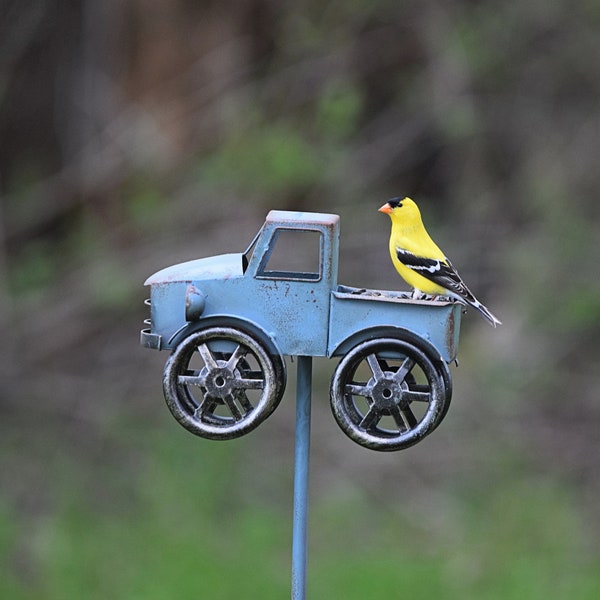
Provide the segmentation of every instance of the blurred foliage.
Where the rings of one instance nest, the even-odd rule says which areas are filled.
[[[493,332],[471,312],[464,320],[452,410],[434,437],[397,456],[380,456],[355,447],[336,430],[324,400],[314,408],[313,489],[309,591],[315,597],[597,598],[598,594],[598,470],[600,289],[595,262],[600,241],[598,148],[600,79],[593,59],[600,49],[600,3],[449,0],[286,2],[272,0],[69,2],[7,0],[0,8],[0,318],[4,335],[0,377],[0,597],[162,598],[166,596],[280,597],[288,591],[292,411],[284,405],[250,438],[222,445],[192,439],[167,418],[159,387],[165,356],[138,348],[136,335],[146,314],[142,282],[155,270],[181,260],[244,249],[270,208],[338,212],[342,220],[340,282],[383,289],[401,287],[387,256],[388,223],[375,210],[387,197],[406,194],[417,198],[430,229],[477,294],[505,323]],[[327,360],[315,370],[315,397],[325,397],[333,366]]]
[[[218,152],[204,162],[199,177],[206,185],[214,185],[218,188],[231,188],[232,192],[244,196],[247,189],[253,195],[261,194],[273,198],[296,191],[303,193],[305,189],[320,181],[325,175],[324,163],[319,160],[310,144],[302,138],[297,129],[265,122],[232,134],[221,146]]]

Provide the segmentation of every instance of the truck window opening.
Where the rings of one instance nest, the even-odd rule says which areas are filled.
[[[285,229],[281,228],[274,233],[269,251],[265,255],[257,275],[264,277],[300,279],[314,281],[321,279],[321,260],[322,234],[318,231]]]

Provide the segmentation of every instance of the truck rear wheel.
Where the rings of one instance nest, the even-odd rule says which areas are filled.
[[[190,334],[176,347],[165,365],[163,389],[167,404],[171,412],[181,425],[198,436],[211,439],[229,439],[239,437],[254,429],[272,413],[279,403],[285,390],[286,376],[285,365],[281,356],[269,350],[265,344],[255,336],[234,327],[213,326]]]
[[[399,450],[414,445],[434,430],[446,414],[450,402],[451,392],[450,375],[447,366],[441,359],[435,360],[422,348],[407,340],[389,337],[364,341],[353,348],[342,358],[333,375],[330,391],[331,408],[335,418],[341,428],[352,440],[365,447],[381,451]]]

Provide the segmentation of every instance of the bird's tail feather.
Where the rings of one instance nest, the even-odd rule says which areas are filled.
[[[503,323],[494,315],[481,303],[477,299],[472,300],[474,301],[466,300],[468,304],[480,312],[485,319],[494,327]]]

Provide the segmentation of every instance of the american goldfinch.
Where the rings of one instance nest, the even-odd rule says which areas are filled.
[[[399,274],[408,284],[414,288],[413,297],[417,298],[424,294],[449,296],[476,309],[495,327],[501,323],[484,305],[479,302],[465,284],[449,260],[431,238],[424,227],[419,209],[415,202],[408,198],[395,198],[383,205],[378,210],[389,215],[392,223],[389,248],[392,261]]]

